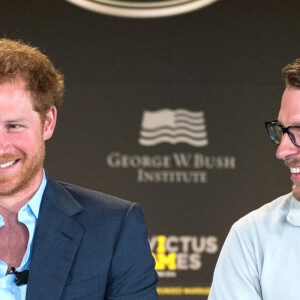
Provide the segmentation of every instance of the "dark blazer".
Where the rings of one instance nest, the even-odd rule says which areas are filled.
[[[136,299],[149,300],[157,299],[156,287],[157,275],[153,268],[155,264],[150,250],[144,217],[140,207],[127,201],[69,184],[56,182],[48,176],[46,188],[42,200],[33,245],[26,298],[30,300],[82,299],[89,300],[95,299],[122,300],[132,300]]]

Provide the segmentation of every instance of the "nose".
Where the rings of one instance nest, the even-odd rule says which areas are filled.
[[[299,151],[300,148],[294,145],[290,139],[287,133],[285,133],[282,138],[281,142],[276,152],[276,157],[279,159],[285,160],[286,159],[292,157],[300,152]]]

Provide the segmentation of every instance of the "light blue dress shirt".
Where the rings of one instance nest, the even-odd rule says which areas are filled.
[[[20,267],[15,269],[19,272],[29,268],[30,264],[31,256],[32,243],[39,212],[42,196],[47,183],[45,174],[44,172],[42,182],[38,189],[34,195],[20,210],[18,214],[18,220],[26,225],[28,229],[29,233],[29,238],[27,248],[21,263]],[[8,266],[4,261],[0,260],[0,299],[11,300],[24,300],[26,297],[27,285],[17,286],[15,282],[14,283],[15,275],[11,274],[6,275]],[[4,226],[4,221],[2,216],[0,214],[0,227]]]
[[[241,219],[233,225],[221,251],[215,271],[211,290],[208,300],[296,300],[300,299],[300,202],[295,199],[290,193],[277,199],[252,212]]]

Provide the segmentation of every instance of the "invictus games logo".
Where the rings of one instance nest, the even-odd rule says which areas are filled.
[[[185,271],[189,270],[193,271],[197,271],[201,269],[203,265],[203,256],[215,254],[218,252],[218,240],[216,236],[181,236],[173,235],[169,236],[161,235],[153,236],[149,239],[151,250],[156,262],[156,269],[158,272],[160,277],[167,277],[172,278],[177,277],[177,271]]]
[[[180,14],[185,13],[202,8],[215,2],[219,0],[138,0],[92,0],[65,0],[85,9],[100,13],[116,16],[127,17],[144,18],[148,18],[168,16]]]
[[[202,147],[208,145],[208,143],[205,120],[203,111],[192,112],[187,110],[181,109],[172,110],[168,109],[162,109],[154,112],[144,111],[142,121],[139,143],[144,146],[153,146],[164,142],[172,144],[185,143],[197,147]]]

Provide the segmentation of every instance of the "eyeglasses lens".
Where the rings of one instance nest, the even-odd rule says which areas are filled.
[[[272,124],[272,123],[267,125],[269,135],[273,142],[279,145],[281,142],[283,135],[283,131],[282,127],[276,124]],[[300,147],[300,127],[289,127],[288,130],[289,137],[294,144],[299,147]]]
[[[300,128],[298,127],[293,127],[295,128],[290,128],[289,130],[289,134],[290,138],[295,145],[299,147],[300,143]]]
[[[282,128],[279,126],[275,124],[273,124],[268,127],[269,134],[271,138],[276,144],[280,144],[283,134]]]

